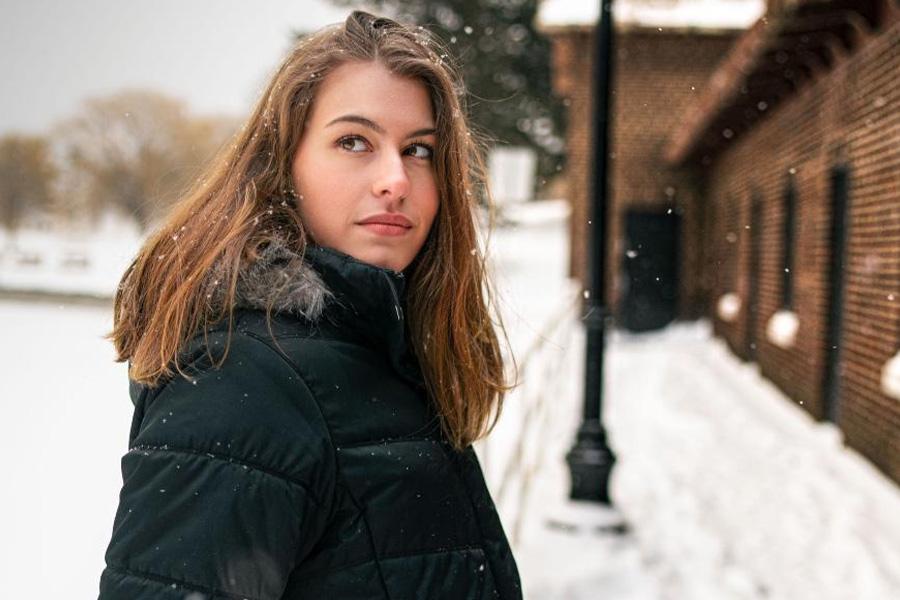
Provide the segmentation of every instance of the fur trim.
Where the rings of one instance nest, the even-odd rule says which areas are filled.
[[[314,321],[322,315],[327,301],[333,296],[317,273],[304,260],[302,256],[291,249],[281,240],[276,239],[270,242],[261,252],[257,260],[250,264],[242,264],[238,276],[235,298],[235,308],[248,308],[297,314]],[[216,282],[224,282],[224,276],[214,277],[215,291],[210,297],[213,306],[220,306],[224,301],[224,286]],[[221,274],[223,270],[220,264],[212,272]]]

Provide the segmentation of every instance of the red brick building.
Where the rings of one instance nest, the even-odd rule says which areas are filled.
[[[668,165],[663,156],[669,137],[685,111],[699,97],[712,72],[733,45],[738,35],[761,14],[761,0],[730,0],[736,11],[723,17],[685,20],[678,11],[680,2],[670,2],[668,8],[640,12],[641,1],[617,1],[611,132],[612,194],[609,219],[612,244],[609,254],[609,303],[617,306],[620,320],[627,320],[626,310],[642,302],[629,296],[630,268],[655,267],[668,256],[661,281],[651,280],[663,302],[671,302],[674,316],[697,317],[706,307],[706,284],[701,276],[703,247],[683,241],[702,237],[703,222],[693,172]],[[568,197],[572,203],[571,236],[571,274],[583,278],[588,219],[591,125],[592,38],[596,15],[589,12],[599,2],[570,2],[566,0],[546,0],[539,9],[539,26],[552,40],[555,90],[568,106],[567,165]],[[628,238],[629,222],[663,228],[665,242],[655,258],[643,246],[646,240]]]
[[[637,205],[636,197],[646,198],[653,209],[670,208],[681,214],[679,315],[707,314],[736,355],[759,363],[761,372],[816,418],[836,422],[848,443],[900,483],[900,391],[896,372],[900,335],[900,0],[770,0],[762,17],[738,35],[700,31],[641,33],[619,27],[613,125],[614,185],[611,269],[627,263],[624,212]],[[570,176],[576,221],[587,200],[589,110],[585,83],[590,71],[589,28],[552,30],[559,90],[571,96]],[[643,61],[625,60],[639,39]],[[619,285],[610,300],[626,302]],[[578,254],[579,233],[573,232],[574,252]],[[682,42],[667,41],[680,34]]]

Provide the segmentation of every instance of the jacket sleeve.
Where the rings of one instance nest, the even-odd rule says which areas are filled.
[[[284,357],[265,342],[235,332],[225,363],[219,368],[199,368],[191,381],[179,375],[160,390],[144,391],[137,405],[130,449],[122,460],[123,486],[100,585],[100,600],[143,600],[245,598],[251,600],[280,599],[290,573],[320,537],[326,523],[334,484],[335,455],[322,416],[308,388]]]

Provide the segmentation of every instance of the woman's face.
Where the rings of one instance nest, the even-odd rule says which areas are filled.
[[[422,82],[392,74],[378,62],[351,62],[336,68],[320,84],[292,164],[292,172],[301,218],[316,244],[335,249],[369,264],[400,271],[411,263],[423,245],[437,212],[438,198],[432,156],[436,141],[434,117],[429,94]]]

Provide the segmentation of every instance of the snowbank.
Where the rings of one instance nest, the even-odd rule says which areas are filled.
[[[765,0],[615,0],[612,7],[616,25],[622,25],[671,29],[692,29],[731,30],[748,28],[764,14]],[[597,23],[599,14],[599,1],[569,0],[544,0],[539,7],[537,21],[541,28],[557,28],[571,26],[593,26]]]

